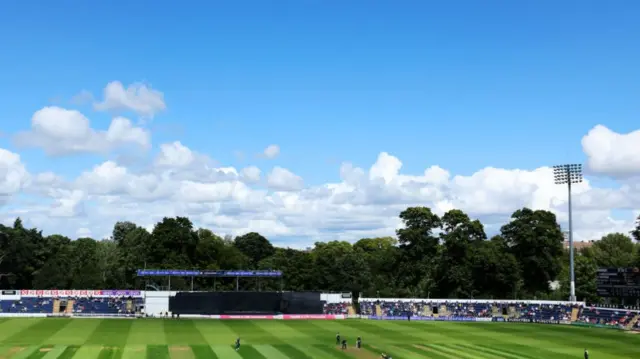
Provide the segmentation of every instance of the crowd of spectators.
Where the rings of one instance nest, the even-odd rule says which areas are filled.
[[[344,302],[340,303],[328,303],[324,305],[324,314],[336,315],[343,314],[348,314],[348,309],[350,305],[350,303]]]
[[[74,301],[73,313],[115,314],[133,314],[135,310],[132,299],[130,298],[121,297],[119,298],[76,298]],[[129,305],[132,310],[127,310]]]
[[[485,302],[458,302],[454,301],[444,302],[412,301],[381,301],[360,301],[360,314],[370,316],[380,315],[385,316],[431,316],[435,314],[462,317],[490,317],[507,315],[518,318],[537,320],[552,320],[569,321],[572,317],[572,312],[575,307],[579,309],[577,320],[586,323],[616,326],[626,326],[636,316],[637,312],[611,308],[598,308],[551,304],[538,304],[518,303],[504,304]],[[347,314],[350,303],[333,303],[325,305],[325,314]],[[640,331],[640,321],[633,326]],[[380,309],[379,314],[377,310],[378,305]]]
[[[561,320],[566,321],[571,319],[571,316],[573,307],[568,305],[542,304],[527,304],[522,303],[513,305],[513,307],[519,318],[553,320]]]
[[[482,303],[470,303],[448,302],[444,303],[444,304],[448,313],[452,316],[465,317],[491,317],[492,315],[493,304],[484,302]]]
[[[61,300],[60,305],[60,312],[70,311],[74,313],[113,314],[133,314],[138,306],[142,304],[142,298],[85,298],[69,297]],[[58,298],[24,297],[18,300],[4,300],[0,301],[0,312],[5,313],[36,313],[49,314],[54,312],[54,303]],[[65,304],[73,307],[70,309],[65,307]]]
[[[588,307],[586,307],[581,310],[578,321],[586,323],[610,326],[627,326],[635,316],[636,312],[617,309],[607,309]]]
[[[53,300],[50,298],[24,297],[19,300],[4,300],[0,301],[0,312],[7,313],[52,313],[53,309]]]

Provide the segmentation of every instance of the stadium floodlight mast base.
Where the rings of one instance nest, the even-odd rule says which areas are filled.
[[[570,296],[569,301],[576,302],[575,289],[574,255],[574,254],[572,219],[572,193],[571,189],[573,184],[581,183],[583,181],[582,164],[565,164],[563,165],[559,165],[553,166],[555,184],[563,185],[566,184],[568,189],[568,223],[569,227],[568,230],[570,257]]]

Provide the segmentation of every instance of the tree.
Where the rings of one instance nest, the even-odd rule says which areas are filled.
[[[440,262],[438,280],[438,292],[441,297],[450,298],[472,298],[477,294],[473,281],[473,276],[474,250],[480,242],[486,240],[486,236],[483,225],[477,220],[472,221],[465,212],[456,209],[446,212],[441,220],[443,230],[440,236],[441,242],[443,243],[442,256]]]
[[[435,276],[435,268],[440,253],[439,238],[432,233],[441,226],[440,218],[427,207],[410,207],[400,213],[400,218],[404,224],[404,228],[396,230],[400,245],[401,257],[398,266],[398,279],[404,289],[403,296],[426,297],[436,289]]]
[[[70,268],[68,269],[71,279],[71,287],[76,288],[99,289],[103,281],[100,266],[100,260],[98,256],[98,242],[90,238],[81,238],[71,242],[70,261]]]
[[[613,233],[604,236],[592,246],[592,252],[595,265],[599,267],[629,267],[633,266],[636,259],[636,247],[633,242],[628,236],[621,233]]]
[[[264,237],[258,233],[252,232],[241,236],[235,237],[234,244],[249,260],[249,264],[251,268],[255,268],[260,261],[273,255],[275,252],[273,245]]]
[[[549,283],[555,280],[562,268],[561,261],[563,253],[563,244],[564,238],[555,216],[552,212],[540,210],[533,211],[527,207],[514,212],[509,223],[501,227],[501,232],[510,253],[514,255],[519,264],[523,282],[523,289],[533,296],[538,292],[545,293],[549,291]]]
[[[575,261],[576,297],[580,300],[584,300],[590,303],[597,303],[601,301],[597,296],[597,271],[598,267],[594,261],[585,256],[576,256]]]
[[[474,249],[473,260],[473,278],[474,288],[477,292],[477,298],[518,298],[519,290],[522,285],[521,274],[519,264],[515,256],[510,252],[506,242],[501,236],[494,236],[491,240],[478,242]]]
[[[133,223],[128,221],[122,222],[117,222],[114,226],[111,239],[118,245],[122,245],[122,243],[129,233],[137,229],[137,225]]]
[[[631,232],[632,237],[637,241],[640,242],[640,215],[636,218],[635,227]]]
[[[326,243],[316,242],[312,255],[314,266],[314,276],[312,280],[315,282],[318,288],[324,288],[334,291],[361,291],[365,286],[365,282],[369,276],[367,267],[364,258],[360,252],[354,250],[350,243],[342,241],[334,241]]]
[[[150,261],[155,265],[159,265],[176,268],[189,268],[195,257],[198,241],[197,233],[193,229],[193,224],[187,217],[177,217],[173,218],[165,217],[162,221],[156,224],[151,234],[152,246],[146,249],[150,251]]]
[[[397,245],[398,241],[394,238],[390,237],[380,237],[376,238],[365,238],[358,241],[353,245],[355,251],[359,253],[363,257],[370,272],[370,276],[366,282],[363,291],[364,297],[393,297],[397,290],[397,281],[394,275],[397,266],[400,253]]]
[[[183,217],[164,218],[155,225],[152,233],[132,222],[119,222],[114,225],[111,239],[98,241],[90,238],[71,239],[57,234],[45,236],[36,228],[29,228],[18,218],[11,227],[0,225],[0,285],[1,289],[142,288],[147,282],[137,277],[136,269],[174,269],[229,270],[242,269],[281,270],[285,277],[281,280],[248,278],[239,282],[242,290],[279,290],[281,282],[283,289],[297,291],[351,291],[355,298],[360,292],[369,297],[521,298],[566,299],[569,289],[569,253],[562,248],[563,237],[554,215],[546,211],[535,211],[525,208],[514,212],[510,222],[501,228],[500,234],[488,240],[482,222],[472,219],[461,210],[452,210],[439,217],[426,207],[410,207],[399,214],[403,224],[394,237],[364,238],[352,244],[345,241],[319,242],[309,249],[276,248],[267,238],[256,232],[248,233],[234,239],[228,235],[223,237],[206,228],[195,229],[190,219]],[[576,294],[581,299],[596,303],[596,271],[599,266],[623,267],[640,264],[639,244],[623,234],[613,233],[605,236],[593,246],[575,254]],[[235,279],[201,277],[193,280],[193,287],[198,290],[235,290]],[[171,287],[178,290],[191,288],[191,281],[173,277]],[[550,282],[561,285],[550,291]],[[166,286],[158,279],[156,286]]]

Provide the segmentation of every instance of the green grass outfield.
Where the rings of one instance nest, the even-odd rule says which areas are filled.
[[[397,359],[428,358],[437,359],[553,359],[582,358],[583,348],[588,348],[592,359],[640,358],[640,335],[633,335],[615,330],[582,328],[559,325],[508,323],[409,322],[363,320],[321,321],[200,320],[142,319],[132,320],[114,319],[1,318],[0,323],[0,359],[31,359],[35,358],[56,359],[130,358],[213,359],[310,359],[378,358],[383,350]],[[334,336],[338,332],[348,339],[350,348],[347,352],[336,349]],[[362,337],[365,348],[361,350],[351,349],[357,335]],[[237,352],[231,348],[237,336],[242,337],[242,348]]]

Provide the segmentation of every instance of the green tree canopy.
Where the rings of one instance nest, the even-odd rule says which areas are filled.
[[[198,228],[186,217],[167,217],[158,222],[150,231],[132,222],[115,222],[111,238],[102,240],[80,238],[75,240],[56,234],[45,236],[36,228],[26,228],[20,218],[11,226],[0,225],[0,287],[7,289],[54,289],[144,288],[147,283],[136,277],[136,270],[143,268],[172,269],[277,269],[283,271],[283,282],[269,279],[240,281],[240,289],[277,290],[310,290],[349,291],[371,297],[504,298],[546,298],[563,299],[568,296],[568,253],[563,248],[563,235],[553,213],[525,208],[515,211],[508,223],[501,227],[499,234],[488,240],[483,224],[457,208],[439,216],[426,207],[409,207],[398,215],[403,224],[394,237],[364,238],[352,243],[345,241],[318,242],[310,249],[276,248],[263,234],[252,232],[235,237],[219,235],[206,228]],[[640,245],[624,234],[613,233],[603,237],[590,248],[577,252],[575,262],[577,298],[596,301],[596,273],[598,267],[622,267],[638,265]],[[236,283],[228,279],[195,278],[193,284],[196,289],[233,289]],[[171,280],[172,289],[189,289],[192,283],[188,278]],[[552,290],[549,282],[558,282],[561,288]],[[163,286],[160,280],[149,284]]]

